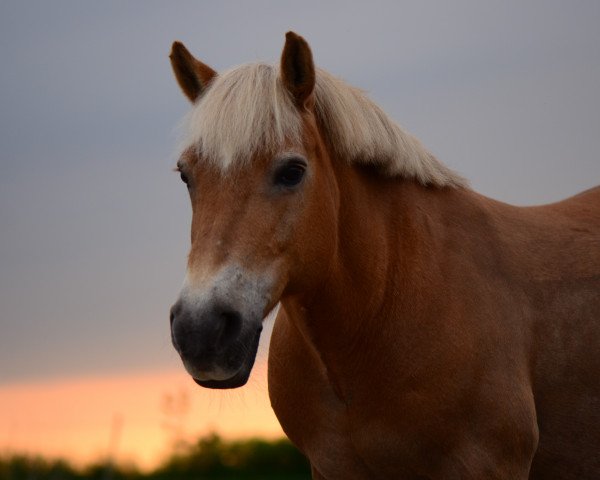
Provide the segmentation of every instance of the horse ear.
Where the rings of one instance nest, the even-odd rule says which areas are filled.
[[[300,36],[291,31],[286,33],[286,42],[282,53],[280,69],[283,83],[287,89],[292,95],[298,107],[305,107],[314,89],[315,83],[315,69],[311,51],[307,42]]]
[[[175,41],[172,46],[171,52],[169,56],[174,73],[180,87],[191,102],[195,102],[202,94],[212,79],[216,77],[217,73],[211,68],[193,57],[193,56],[182,43]]]

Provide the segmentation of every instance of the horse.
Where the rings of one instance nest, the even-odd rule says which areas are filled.
[[[253,366],[264,318],[278,306],[268,356],[268,385],[271,404],[286,435],[309,458],[313,479],[600,479],[600,187],[553,204],[518,208],[473,192],[467,181],[442,163],[362,92],[314,65],[310,46],[301,36],[288,31],[279,64],[249,63],[219,74],[191,54],[182,43],[174,42],[170,58],[176,79],[193,106],[185,121],[177,169],[188,190],[192,205],[191,244],[184,284],[170,315],[171,340],[190,376],[202,387],[224,389],[244,386]]]

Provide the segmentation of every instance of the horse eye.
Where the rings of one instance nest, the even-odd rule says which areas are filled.
[[[287,187],[292,187],[298,185],[303,178],[306,170],[306,164],[304,160],[294,159],[278,169],[275,175],[275,184]]]
[[[182,181],[187,185],[188,184],[189,180],[186,174],[182,172],[180,172],[180,176]]]

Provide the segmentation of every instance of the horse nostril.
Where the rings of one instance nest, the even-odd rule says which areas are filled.
[[[220,334],[217,343],[218,345],[225,346],[231,343],[234,339],[238,337],[242,327],[242,320],[241,316],[237,311],[225,310],[219,314],[220,330]]]

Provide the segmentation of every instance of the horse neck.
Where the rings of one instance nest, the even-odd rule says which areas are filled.
[[[284,307],[297,323],[304,336],[320,354],[328,369],[334,372],[337,366],[356,360],[364,360],[364,352],[384,352],[386,335],[397,334],[398,317],[409,330],[416,313],[422,308],[429,289],[437,287],[440,279],[434,275],[437,252],[432,225],[437,225],[436,217],[442,215],[440,206],[445,200],[441,197],[453,195],[451,189],[424,188],[412,180],[390,179],[372,170],[350,166],[341,161],[335,163],[340,199],[338,226],[338,245],[328,278],[312,292],[284,302]]]

